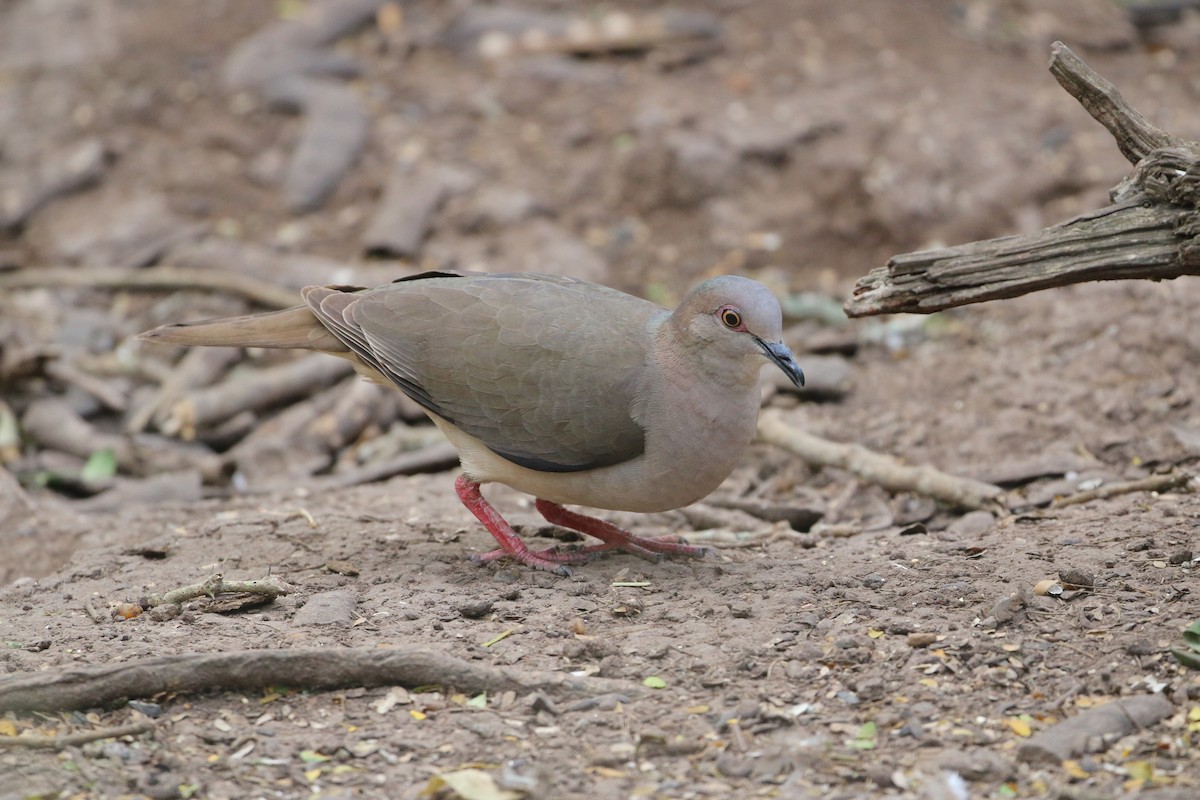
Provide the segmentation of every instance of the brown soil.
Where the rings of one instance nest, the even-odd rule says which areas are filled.
[[[281,490],[90,511],[49,490],[32,491],[35,509],[0,508],[0,670],[17,675],[176,653],[333,646],[425,648],[512,670],[573,672],[665,687],[589,698],[509,691],[474,700],[448,685],[400,695],[386,688],[165,694],[143,699],[158,717],[153,733],[52,751],[0,748],[0,797],[417,797],[436,775],[474,766],[532,797],[1118,797],[1195,797],[1200,679],[1168,655],[1200,613],[1194,561],[1200,505],[1190,492],[1137,493],[1051,510],[1054,496],[1196,464],[1199,454],[1200,281],[1180,281],[1079,286],[927,318],[868,321],[840,328],[796,318],[795,342],[842,340],[851,389],[830,399],[776,397],[792,423],[808,431],[1009,486],[1021,512],[998,521],[883,492],[832,469],[816,472],[761,444],[717,496],[757,491],[774,504],[820,508],[823,529],[761,540],[697,562],[601,558],[565,579],[501,564],[479,569],[463,559],[491,542],[456,500],[450,471],[337,490]],[[220,82],[226,55],[290,4],[211,0],[12,0],[0,3],[0,181],[14,186],[88,137],[102,141],[108,161],[90,188],[54,199],[0,240],[4,266],[135,266],[170,258],[177,241],[251,243],[353,263],[367,275],[421,265],[572,272],[669,302],[700,275],[733,270],[761,278],[795,301],[803,290],[841,299],[855,279],[892,253],[1037,228],[1105,203],[1107,189],[1129,170],[1106,135],[1045,72],[1049,42],[1062,38],[1159,126],[1200,139],[1195,20],[1185,19],[1139,35],[1116,5],[1091,2],[696,2],[723,23],[721,49],[674,45],[639,54],[478,60],[446,44],[442,32],[478,3],[406,3],[399,27],[360,30],[337,45],[364,67],[353,86],[371,113],[371,134],[361,158],[318,212],[288,212],[275,184],[302,122]],[[52,346],[64,357],[109,352],[162,319],[230,312],[246,307],[224,296],[27,288],[0,294],[0,348]],[[457,169],[466,183],[437,212],[419,257],[362,266],[363,238],[395,158]],[[1028,760],[1020,746],[1060,721],[1115,698],[1159,692],[1172,699],[1176,713],[1062,764]],[[296,591],[268,605],[229,615],[189,608],[178,618],[111,620],[115,604],[202,580],[215,571],[239,580],[280,574]],[[0,715],[0,733],[55,734],[129,722],[136,711],[125,705],[78,712]],[[56,395],[87,404],[35,368],[0,383],[2,398],[18,415]],[[500,487],[488,493],[536,548],[556,543],[526,499]],[[645,535],[709,528],[695,515],[604,515]],[[1039,596],[1034,585],[1072,572],[1092,579],[1091,587]],[[118,431],[120,416],[91,406],[84,416]],[[28,442],[13,469],[49,457]],[[566,14],[572,3],[539,2],[538,10]]]

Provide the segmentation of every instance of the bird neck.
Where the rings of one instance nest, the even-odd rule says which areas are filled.
[[[757,393],[761,364],[755,359],[732,359],[716,350],[711,341],[702,334],[684,324],[673,315],[659,327],[654,338],[655,359],[663,378],[674,383],[683,383],[690,386],[701,384],[717,388],[726,394]]]

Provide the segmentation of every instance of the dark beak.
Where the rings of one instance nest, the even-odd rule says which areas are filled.
[[[788,347],[781,342],[768,342],[754,337],[768,359],[781,369],[793,384],[799,388],[804,386],[804,373],[796,362],[792,353]]]

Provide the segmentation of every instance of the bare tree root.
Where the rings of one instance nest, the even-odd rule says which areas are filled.
[[[614,692],[632,697],[644,693],[640,685],[626,681],[547,672],[524,672],[505,667],[488,666],[430,650],[371,647],[240,651],[173,655],[112,664],[80,666],[57,671],[38,672],[0,680],[0,711],[52,711],[90,708],[163,693],[256,690],[278,685],[309,689],[390,686],[449,686],[465,692],[514,690],[520,692],[540,691],[557,695],[588,696]]]
[[[787,424],[778,412],[769,410],[761,414],[758,426],[759,439],[783,448],[797,455],[813,466],[839,468],[847,471],[870,483],[876,484],[892,492],[912,492],[928,496],[955,507],[976,510],[1001,511],[1004,492],[1000,487],[972,479],[953,476],[928,465],[914,466],[907,465],[890,456],[873,452],[859,445],[833,442],[801,431]]]

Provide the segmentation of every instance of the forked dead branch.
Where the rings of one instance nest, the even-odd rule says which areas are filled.
[[[1158,280],[1200,274],[1200,145],[1159,130],[1128,104],[1112,84],[1097,74],[1059,41],[1053,45],[1050,70],[1061,85],[1113,136],[1120,151],[1134,164],[1134,171],[1112,191],[1110,205],[1035,233],[980,241],[948,248],[898,255],[859,280],[844,309],[852,317],[897,313],[930,313],[962,305],[1017,296],[1031,292],[1080,282],[1134,278]]]

